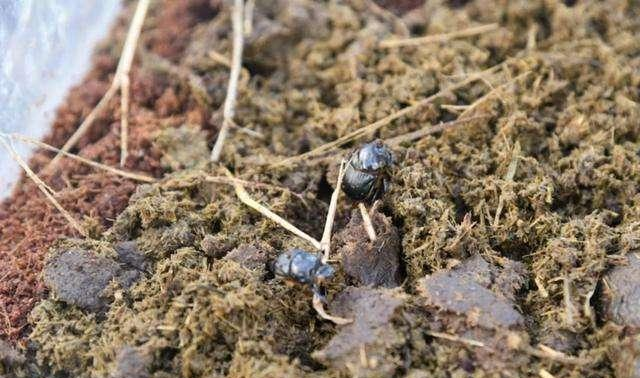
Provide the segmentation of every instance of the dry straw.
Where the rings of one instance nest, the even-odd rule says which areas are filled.
[[[14,161],[18,163],[30,179],[32,180],[45,196],[50,203],[60,212],[71,226],[80,234],[85,237],[87,237],[88,233],[54,197],[52,189],[47,186],[30,168],[26,162],[20,157],[11,144],[7,141],[5,136],[0,135],[0,142],[7,151]]]
[[[242,57],[245,27],[244,22],[244,0],[235,0],[232,12],[233,36],[233,48],[229,81],[227,92],[223,108],[223,123],[211,152],[211,161],[215,163],[219,161],[226,138],[229,130],[234,124],[233,120],[237,98],[238,82],[242,66]]]
[[[151,0],[140,0],[137,5],[136,10],[129,28],[123,49],[114,77],[110,86],[107,91],[74,133],[67,141],[45,169],[53,169],[65,152],[69,151],[87,131],[98,115],[102,112],[119,89],[121,90],[121,154],[120,163],[122,167],[127,157],[128,131],[129,93],[129,74],[140,33]]]

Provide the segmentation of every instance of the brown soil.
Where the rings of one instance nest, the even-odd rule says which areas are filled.
[[[331,263],[337,273],[326,285],[329,312],[354,320],[340,327],[319,318],[311,306],[308,288],[288,285],[268,269],[280,251],[310,246],[239,202],[230,186],[206,180],[206,175],[221,175],[223,170],[206,164],[218,110],[224,99],[228,68],[209,59],[210,50],[230,56],[230,25],[227,7],[217,14],[210,2],[167,3],[155,8],[144,32],[146,44],[134,74],[138,79],[134,123],[146,138],[130,167],[165,176],[160,182],[139,187],[108,221],[94,212],[94,239],[64,238],[50,249],[45,263],[50,294],[36,305],[27,321],[31,331],[19,352],[0,344],[0,374],[9,371],[21,376],[92,377],[125,376],[150,377],[401,377],[539,377],[633,377],[640,369],[638,281],[624,276],[637,271],[640,188],[640,90],[640,5],[629,1],[589,2],[476,0],[427,2],[403,15],[404,28],[392,13],[379,11],[364,0],[333,2],[257,0],[252,34],[247,36],[236,123],[262,134],[263,138],[234,131],[224,148],[223,165],[245,181],[253,196],[308,233],[319,239],[339,160],[360,143],[380,138],[391,144],[398,163],[391,177],[392,184],[374,216],[381,244],[369,243],[352,203],[343,198],[338,206]],[[434,100],[369,134],[328,153],[286,165],[272,165],[323,145],[439,93]],[[410,47],[384,49],[377,43],[408,30],[415,35],[449,33],[492,22],[499,28],[483,34]],[[93,157],[114,164],[117,159],[117,131],[107,131],[83,141]],[[468,121],[439,133],[399,141],[394,137],[460,118]],[[88,185],[77,181],[86,170],[64,179],[49,179],[58,190],[72,184],[80,194]],[[177,46],[152,45],[170,34]],[[385,263],[397,273],[377,280]],[[82,201],[64,201],[77,215]],[[106,119],[98,130],[109,130],[114,120]],[[89,287],[99,301],[86,297],[83,287]],[[201,15],[186,22],[191,9]],[[105,279],[87,284],[93,274]],[[481,71],[481,80],[465,82]],[[185,24],[186,35],[175,28]],[[38,249],[40,265],[45,251]]]

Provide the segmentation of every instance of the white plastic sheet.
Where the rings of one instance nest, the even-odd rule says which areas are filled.
[[[94,46],[105,37],[120,7],[120,0],[0,0],[0,131],[15,132],[39,139],[48,132],[56,110],[72,85],[77,84],[87,72]],[[8,195],[19,174],[19,169],[4,150],[0,150],[0,199]],[[16,143],[16,148],[26,161],[31,150],[29,146]]]

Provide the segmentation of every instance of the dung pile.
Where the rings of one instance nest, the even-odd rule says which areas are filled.
[[[341,261],[332,264],[339,270],[327,289],[331,312],[355,318],[352,325],[337,326],[319,319],[310,305],[310,293],[300,286],[287,287],[266,268],[281,250],[310,247],[240,203],[217,170],[203,171],[204,145],[214,136],[187,126],[157,141],[166,168],[176,170],[159,183],[139,187],[110,229],[92,246],[69,239],[52,250],[49,267],[64,250],[88,250],[115,261],[112,272],[125,270],[128,263],[120,261],[115,246],[134,242],[146,266],[131,287],[113,279],[104,293],[110,302],[104,312],[83,311],[73,300],[51,295],[32,311],[28,358],[15,373],[47,376],[102,377],[132,375],[156,377],[341,376],[497,376],[633,376],[640,361],[634,309],[621,307],[619,302],[637,304],[637,283],[620,278],[620,272],[636,271],[640,224],[640,123],[640,6],[628,1],[591,2],[531,1],[431,1],[399,18],[366,2],[256,1],[253,32],[248,38],[236,122],[263,135],[234,132],[225,146],[223,164],[245,181],[253,196],[314,237],[320,236],[336,166],[354,142],[318,155],[314,149],[432,96],[431,100],[358,140],[380,137],[392,143],[398,161],[391,190],[380,205],[380,233],[396,237],[390,255],[401,256],[392,282],[367,281],[360,270],[343,271]],[[211,59],[211,50],[226,56],[230,53],[228,8],[213,17],[197,21],[182,56],[169,61],[190,75],[164,69],[167,80],[182,80],[182,88],[197,105],[216,110],[224,99],[228,68]],[[380,47],[380,41],[414,35],[447,33],[496,22],[482,34],[458,38],[453,35],[407,47]],[[340,202],[335,229],[337,234],[360,224],[348,201]],[[467,122],[415,139],[393,137],[457,118]],[[359,234],[346,232],[335,240],[345,248]],[[158,71],[152,56],[140,69]],[[307,158],[280,161],[311,151]],[[396,287],[349,286],[366,284]],[[332,258],[342,258],[334,247]],[[189,154],[178,153],[194,145]]]

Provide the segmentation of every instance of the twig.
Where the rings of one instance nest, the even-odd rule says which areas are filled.
[[[231,68],[232,64],[230,60],[225,56],[214,50],[210,50],[208,53],[208,57],[214,62],[225,66]],[[240,77],[239,87],[247,86],[246,85],[250,78],[250,73],[247,68],[242,67],[241,70],[241,79]]]
[[[505,181],[511,184],[516,173],[521,150],[520,144],[516,141],[514,148],[512,152],[512,159],[507,170],[507,172],[504,177]],[[504,203],[506,199],[506,190],[503,188],[499,198],[499,202],[496,210],[494,219],[493,224],[494,229],[498,226],[502,211],[504,207]]]
[[[571,282],[569,277],[565,276],[563,279],[563,297],[565,308],[565,320],[568,327],[570,328],[574,326],[574,314],[577,312],[571,300]]]
[[[231,62],[227,57],[220,53],[214,50],[210,50],[208,53],[209,58],[210,58],[215,62],[223,65],[228,67],[229,69],[231,66]]]
[[[80,224],[65,210],[49,191],[46,185],[29,167],[10,144],[6,141],[4,137],[0,136],[0,142],[11,156],[21,167],[29,177],[33,180],[36,185],[56,209],[64,216],[71,226],[83,236],[85,237],[89,235]]]
[[[108,103],[116,92],[118,88],[112,84],[116,83],[114,77],[114,81],[103,97],[85,119],[74,133],[61,148],[61,150],[66,152],[70,150],[87,130],[93,122],[99,113],[101,113],[103,109]],[[45,170],[53,169],[61,158],[63,154],[58,153],[49,163],[44,169]]]
[[[470,105],[461,105],[447,104],[443,104],[439,106],[441,107],[441,108],[453,113],[458,113],[465,110]]]
[[[123,166],[128,154],[127,148],[128,140],[128,123],[129,101],[129,94],[130,84],[129,75],[137,44],[150,2],[150,0],[140,0],[138,4],[126,38],[121,58],[116,71],[116,76],[120,83],[121,87],[121,155],[120,165]]]
[[[541,359],[546,359],[566,364],[577,365],[585,365],[589,363],[589,361],[585,359],[577,357],[569,356],[542,344],[538,344],[537,349],[528,344],[524,345],[519,344],[513,347],[513,348]],[[432,331],[425,331],[426,334],[434,337],[461,343],[472,346],[484,348],[491,351],[493,349],[483,343],[483,342],[455,335]]]
[[[211,153],[211,161],[215,163],[219,161],[223,146],[234,116],[237,95],[238,79],[241,71],[243,44],[244,40],[243,22],[244,12],[244,0],[234,0],[234,4],[232,13],[233,35],[233,49],[229,82],[223,110],[223,123]]]
[[[529,50],[535,50],[536,46],[536,36],[538,29],[537,23],[533,23],[530,27],[527,34],[527,40],[526,49]]]
[[[243,27],[244,35],[248,37],[252,34],[253,28],[253,17],[255,5],[255,0],[247,0],[244,10],[244,14]]]
[[[501,67],[501,63],[488,69],[468,76],[467,78],[458,83],[452,85],[412,105],[408,106],[373,123],[363,127],[333,141],[320,146],[308,152],[298,155],[283,159],[272,165],[274,167],[288,165],[323,153],[332,150],[353,140],[374,132],[396,120],[413,112],[423,107],[432,102],[436,99],[480,79],[484,76],[495,72]]]
[[[539,276],[534,277],[534,281],[542,298],[548,298],[549,296],[549,294],[544,285],[542,281]]]
[[[438,42],[445,42],[452,39],[468,37],[493,31],[498,29],[499,25],[496,22],[491,24],[488,24],[472,27],[462,30],[446,33],[431,35],[420,37],[400,39],[391,39],[383,40],[380,44],[380,48],[389,48],[409,46],[415,46]]]
[[[234,180],[233,184],[237,197],[248,206],[259,212],[263,215],[294,234],[313,245],[318,250],[322,250],[322,246],[320,242],[310,236],[267,208],[250,197],[240,182]],[[225,174],[231,179],[235,179],[233,175],[227,170],[225,170]]]
[[[233,185],[236,183],[246,186],[257,188],[261,188],[269,190],[275,190],[291,194],[300,200],[306,207],[307,203],[302,194],[294,192],[288,188],[261,182],[256,182],[244,180],[237,178],[232,178],[225,176],[211,176],[209,175],[204,177],[207,182],[218,183]]]
[[[512,152],[512,159],[510,163],[507,171],[504,177],[505,182],[506,181],[513,181],[514,178],[517,170],[518,162],[520,158],[521,147],[519,142],[517,140],[514,147],[514,148]]]
[[[323,257],[322,262],[326,263],[329,257],[330,249],[331,236],[339,195],[341,191],[342,182],[344,175],[345,162],[343,159],[341,162],[336,186],[332,194],[326,220],[322,238],[320,243],[322,247],[323,253]]]
[[[258,139],[265,139],[265,135],[261,133],[252,129],[244,127],[238,125],[232,120],[230,120],[230,124],[229,126],[233,128],[239,132]],[[212,122],[212,120],[209,121]],[[213,115],[212,118],[213,120]]]
[[[539,376],[542,378],[555,378],[555,376],[550,373],[546,370],[542,368],[539,371]]]
[[[547,359],[567,364],[578,365],[585,365],[589,363],[589,361],[583,358],[569,356],[561,352],[555,350],[549,347],[542,344],[539,344],[537,349],[528,345],[524,349],[525,352],[539,358]]]
[[[527,76],[531,73],[531,71],[527,71],[520,74],[497,87],[492,88],[491,90],[480,98],[475,101],[466,108],[459,117],[459,119],[465,117],[481,104],[485,102],[494,96],[499,96],[499,91]]]
[[[397,136],[386,140],[385,143],[391,146],[398,146],[403,143],[411,141],[452,128],[465,123],[477,120],[491,118],[491,115],[486,114],[482,115],[467,117],[465,118],[438,124],[434,126],[428,125],[418,130]],[[315,165],[332,158],[332,154],[329,152],[324,152],[315,157],[311,158],[305,161],[305,164],[310,165]]]
[[[314,293],[312,301],[313,307],[321,318],[334,322],[335,324],[342,325],[348,324],[353,322],[353,319],[349,319],[330,315],[325,312],[321,297]]]
[[[120,148],[121,152],[120,157],[120,166],[124,167],[126,160],[128,156],[128,135],[129,125],[128,120],[129,108],[129,104],[130,82],[128,74],[122,77],[121,92],[121,129]]]
[[[364,227],[366,231],[371,242],[375,242],[376,240],[376,234],[372,221],[364,204],[365,203],[359,202],[358,205],[363,221]]]
[[[591,321],[592,325],[595,325],[595,315],[591,307],[590,302],[591,304],[591,299],[593,296],[596,290],[596,285],[594,285],[592,289],[587,294],[585,298],[585,300],[583,304],[583,310],[585,314],[586,317]]]
[[[432,331],[425,331],[426,334],[430,336],[447,340],[457,342],[476,347],[486,347],[486,345],[479,341],[471,339],[445,333],[438,332]]]
[[[110,87],[98,103],[89,114],[74,133],[61,148],[61,151],[68,152],[86,132],[98,115],[100,114],[123,83],[123,78],[126,77],[128,82],[128,77],[142,26],[149,6],[150,0],[140,0],[137,5],[135,13],[131,22],[120,59]],[[62,156],[60,151],[51,161],[45,169],[53,168]],[[127,118],[128,108],[128,103],[125,110],[123,107],[123,113],[121,117]],[[121,131],[121,138],[125,138],[124,142],[121,141],[121,145],[126,142],[127,136],[122,136],[122,129]],[[125,105],[121,102],[121,106]],[[124,127],[128,128],[128,124]]]
[[[369,364],[369,360],[367,356],[366,349],[366,347],[364,343],[363,342],[360,346],[360,363],[362,367],[367,368],[368,368]]]
[[[13,139],[19,140],[23,142],[32,144],[51,151],[59,153],[62,155],[96,168],[104,170],[119,176],[139,181],[152,183],[157,181],[155,178],[148,176],[125,171],[100,163],[91,160],[62,150],[40,141],[18,134],[8,134],[0,133],[0,135]]]
[[[116,72],[116,74],[128,76],[135,53],[137,43],[146,15],[151,0],[140,0],[137,5],[136,10],[129,29],[127,35],[120,60]],[[121,80],[120,76],[119,80]]]
[[[397,146],[403,143],[419,139],[428,135],[434,134],[459,125],[462,124],[482,119],[490,118],[490,115],[480,115],[478,116],[474,116],[438,124],[433,126],[425,126],[424,128],[388,139],[384,142],[390,146]]]

